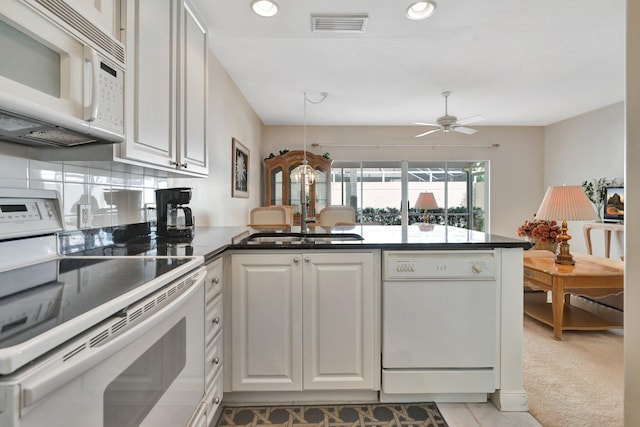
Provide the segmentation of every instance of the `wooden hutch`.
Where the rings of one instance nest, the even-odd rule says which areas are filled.
[[[278,205],[291,205],[294,210],[294,223],[299,226],[300,199],[300,183],[291,180],[291,173],[295,168],[303,163],[304,155],[304,150],[295,150],[263,160],[265,164],[265,206]],[[313,217],[325,207],[330,205],[330,176],[332,160],[320,155],[313,154],[307,151],[306,155],[308,164],[316,171],[317,177],[316,181],[310,185],[307,194],[307,200],[308,206],[307,217]]]

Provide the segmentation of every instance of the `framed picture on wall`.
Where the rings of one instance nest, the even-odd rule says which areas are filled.
[[[246,147],[236,139],[232,137],[232,197],[247,198],[249,197],[249,168],[250,152],[248,148]]]

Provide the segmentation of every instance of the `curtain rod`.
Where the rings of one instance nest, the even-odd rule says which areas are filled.
[[[481,145],[465,144],[453,144],[449,145],[441,144],[431,144],[433,145],[417,144],[340,144],[312,143],[311,147],[372,147],[379,148],[384,147],[401,148],[405,148],[409,147],[414,148],[433,148],[431,149],[440,148],[483,148],[492,149],[499,148],[500,144]]]

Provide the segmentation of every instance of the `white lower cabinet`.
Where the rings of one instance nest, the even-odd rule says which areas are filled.
[[[294,252],[282,253],[272,251],[268,253],[234,254],[231,260],[231,376],[231,391],[367,390],[378,390],[380,385],[379,296],[379,275],[374,274],[374,255],[370,252]]]
[[[218,410],[221,406],[223,394],[223,366],[223,335],[222,331],[223,327],[223,258],[217,258],[207,265],[207,277],[205,285],[205,337],[205,364],[204,368],[205,380],[205,393],[204,398],[206,421],[209,426],[215,425],[220,415]]]

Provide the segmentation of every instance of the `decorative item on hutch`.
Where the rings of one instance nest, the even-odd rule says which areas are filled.
[[[534,213],[534,219],[525,221],[522,225],[518,227],[517,232],[518,236],[523,237],[533,243],[535,245],[530,249],[539,250],[549,250],[555,253],[557,250],[561,228],[555,220],[541,220],[536,218],[536,214]]]

